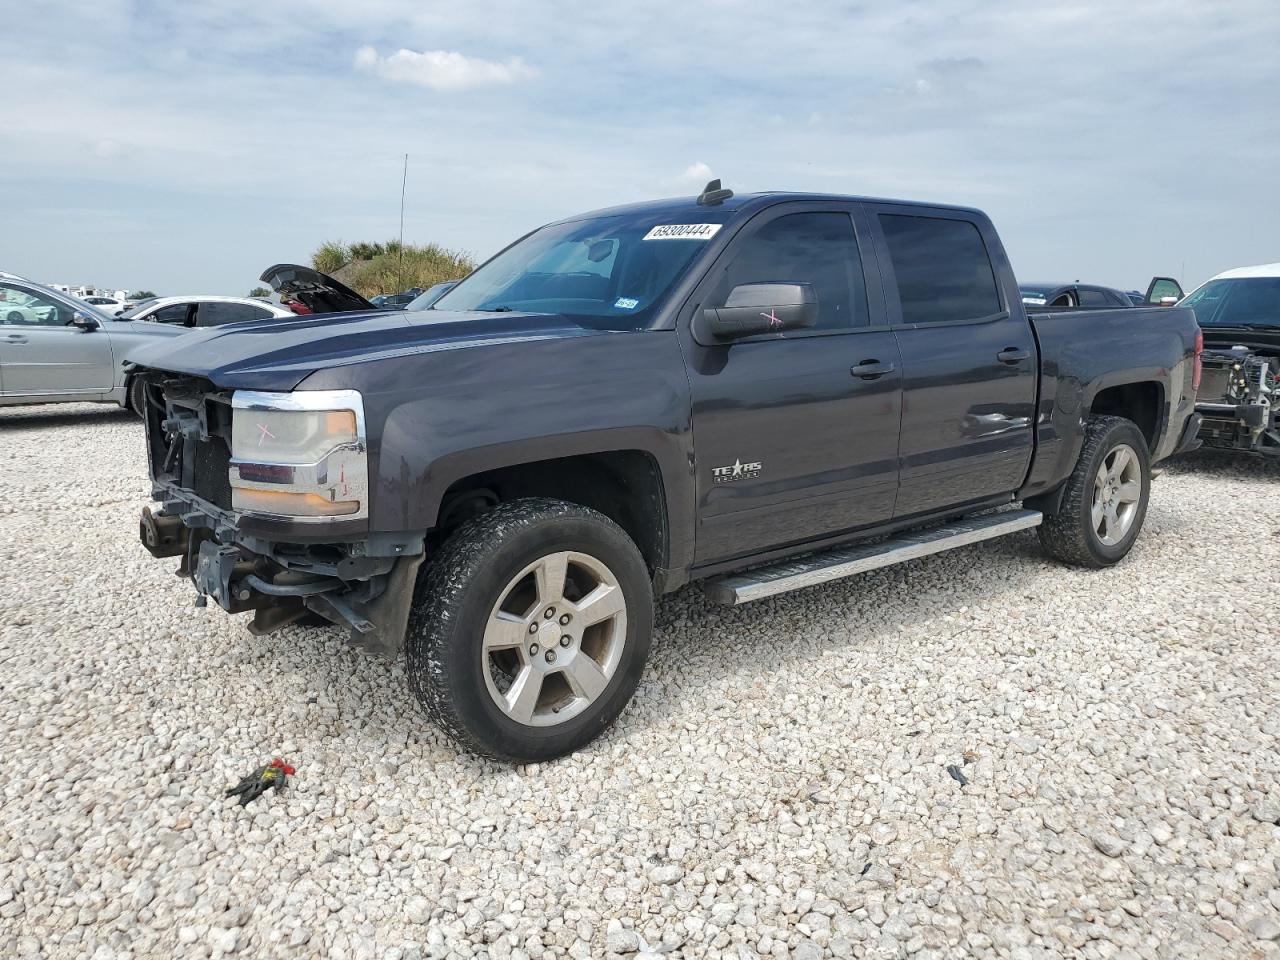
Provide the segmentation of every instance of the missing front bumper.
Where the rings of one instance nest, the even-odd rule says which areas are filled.
[[[352,642],[371,652],[389,656],[402,649],[409,606],[423,552],[398,556],[371,556],[366,544],[310,548],[260,542],[244,536],[217,511],[170,502],[158,514],[145,507],[139,521],[139,539],[154,557],[180,557],[177,575],[189,578],[197,590],[196,604],[203,607],[210,598],[229,614],[254,613],[248,629],[258,635],[274,632],[312,614],[349,629]],[[363,576],[345,578],[337,573],[358,569]],[[165,512],[176,505],[181,513]]]

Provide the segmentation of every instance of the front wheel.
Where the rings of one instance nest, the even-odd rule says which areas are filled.
[[[649,573],[635,543],[615,524],[596,510],[548,499],[526,499],[503,504],[461,526],[419,575],[406,632],[407,673],[411,686],[423,706],[451,737],[471,750],[499,759],[522,762],[546,760],[577,750],[610,726],[631,698],[641,678],[651,639],[653,602]]]
[[[1137,538],[1147,511],[1151,479],[1148,449],[1144,436],[1133,421],[1120,417],[1103,416],[1090,419],[1085,426],[1085,437],[1078,463],[1068,479],[1058,513],[1045,518],[1038,531],[1042,545],[1049,554],[1070,564],[1098,568],[1109,566],[1125,558]]]

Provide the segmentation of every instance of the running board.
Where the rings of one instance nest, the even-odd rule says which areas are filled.
[[[1037,526],[1043,521],[1042,513],[1034,510],[1017,509],[966,518],[938,527],[912,532],[874,544],[840,548],[712,579],[706,582],[704,589],[713,601],[726,605],[736,605],[811,586],[961,547]]]

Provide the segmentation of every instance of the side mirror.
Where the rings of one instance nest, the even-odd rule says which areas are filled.
[[[100,324],[97,319],[82,312],[76,311],[73,315],[70,326],[71,325],[84,332],[91,332],[99,329]]]
[[[702,310],[699,341],[719,342],[751,336],[814,327],[818,317],[818,300],[812,284],[770,282],[739,285],[731,291],[723,307]]]

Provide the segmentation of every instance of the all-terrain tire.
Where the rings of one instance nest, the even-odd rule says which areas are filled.
[[[653,595],[650,575],[638,548],[622,529],[596,510],[553,499],[531,498],[508,502],[462,524],[419,572],[406,629],[406,657],[409,685],[425,709],[450,737],[473,752],[508,762],[529,762],[553,759],[581,748],[610,726],[629,702],[641,679],[652,637]],[[570,719],[541,726],[516,722],[499,707],[486,683],[486,672],[492,669],[481,638],[494,608],[516,575],[540,558],[564,550],[597,557],[616,578],[625,602],[625,642],[607,685],[592,702]]]
[[[1098,416],[1086,421],[1084,442],[1076,466],[1068,479],[1058,511],[1045,519],[1037,529],[1041,544],[1049,555],[1068,564],[1093,568],[1103,568],[1117,563],[1127,555],[1140,532],[1149,501],[1151,478],[1149,455],[1145,437],[1133,421],[1117,416]],[[1129,447],[1137,456],[1141,487],[1132,520],[1123,536],[1114,543],[1105,543],[1095,528],[1092,516],[1096,478],[1100,469],[1112,452],[1123,445]]]

